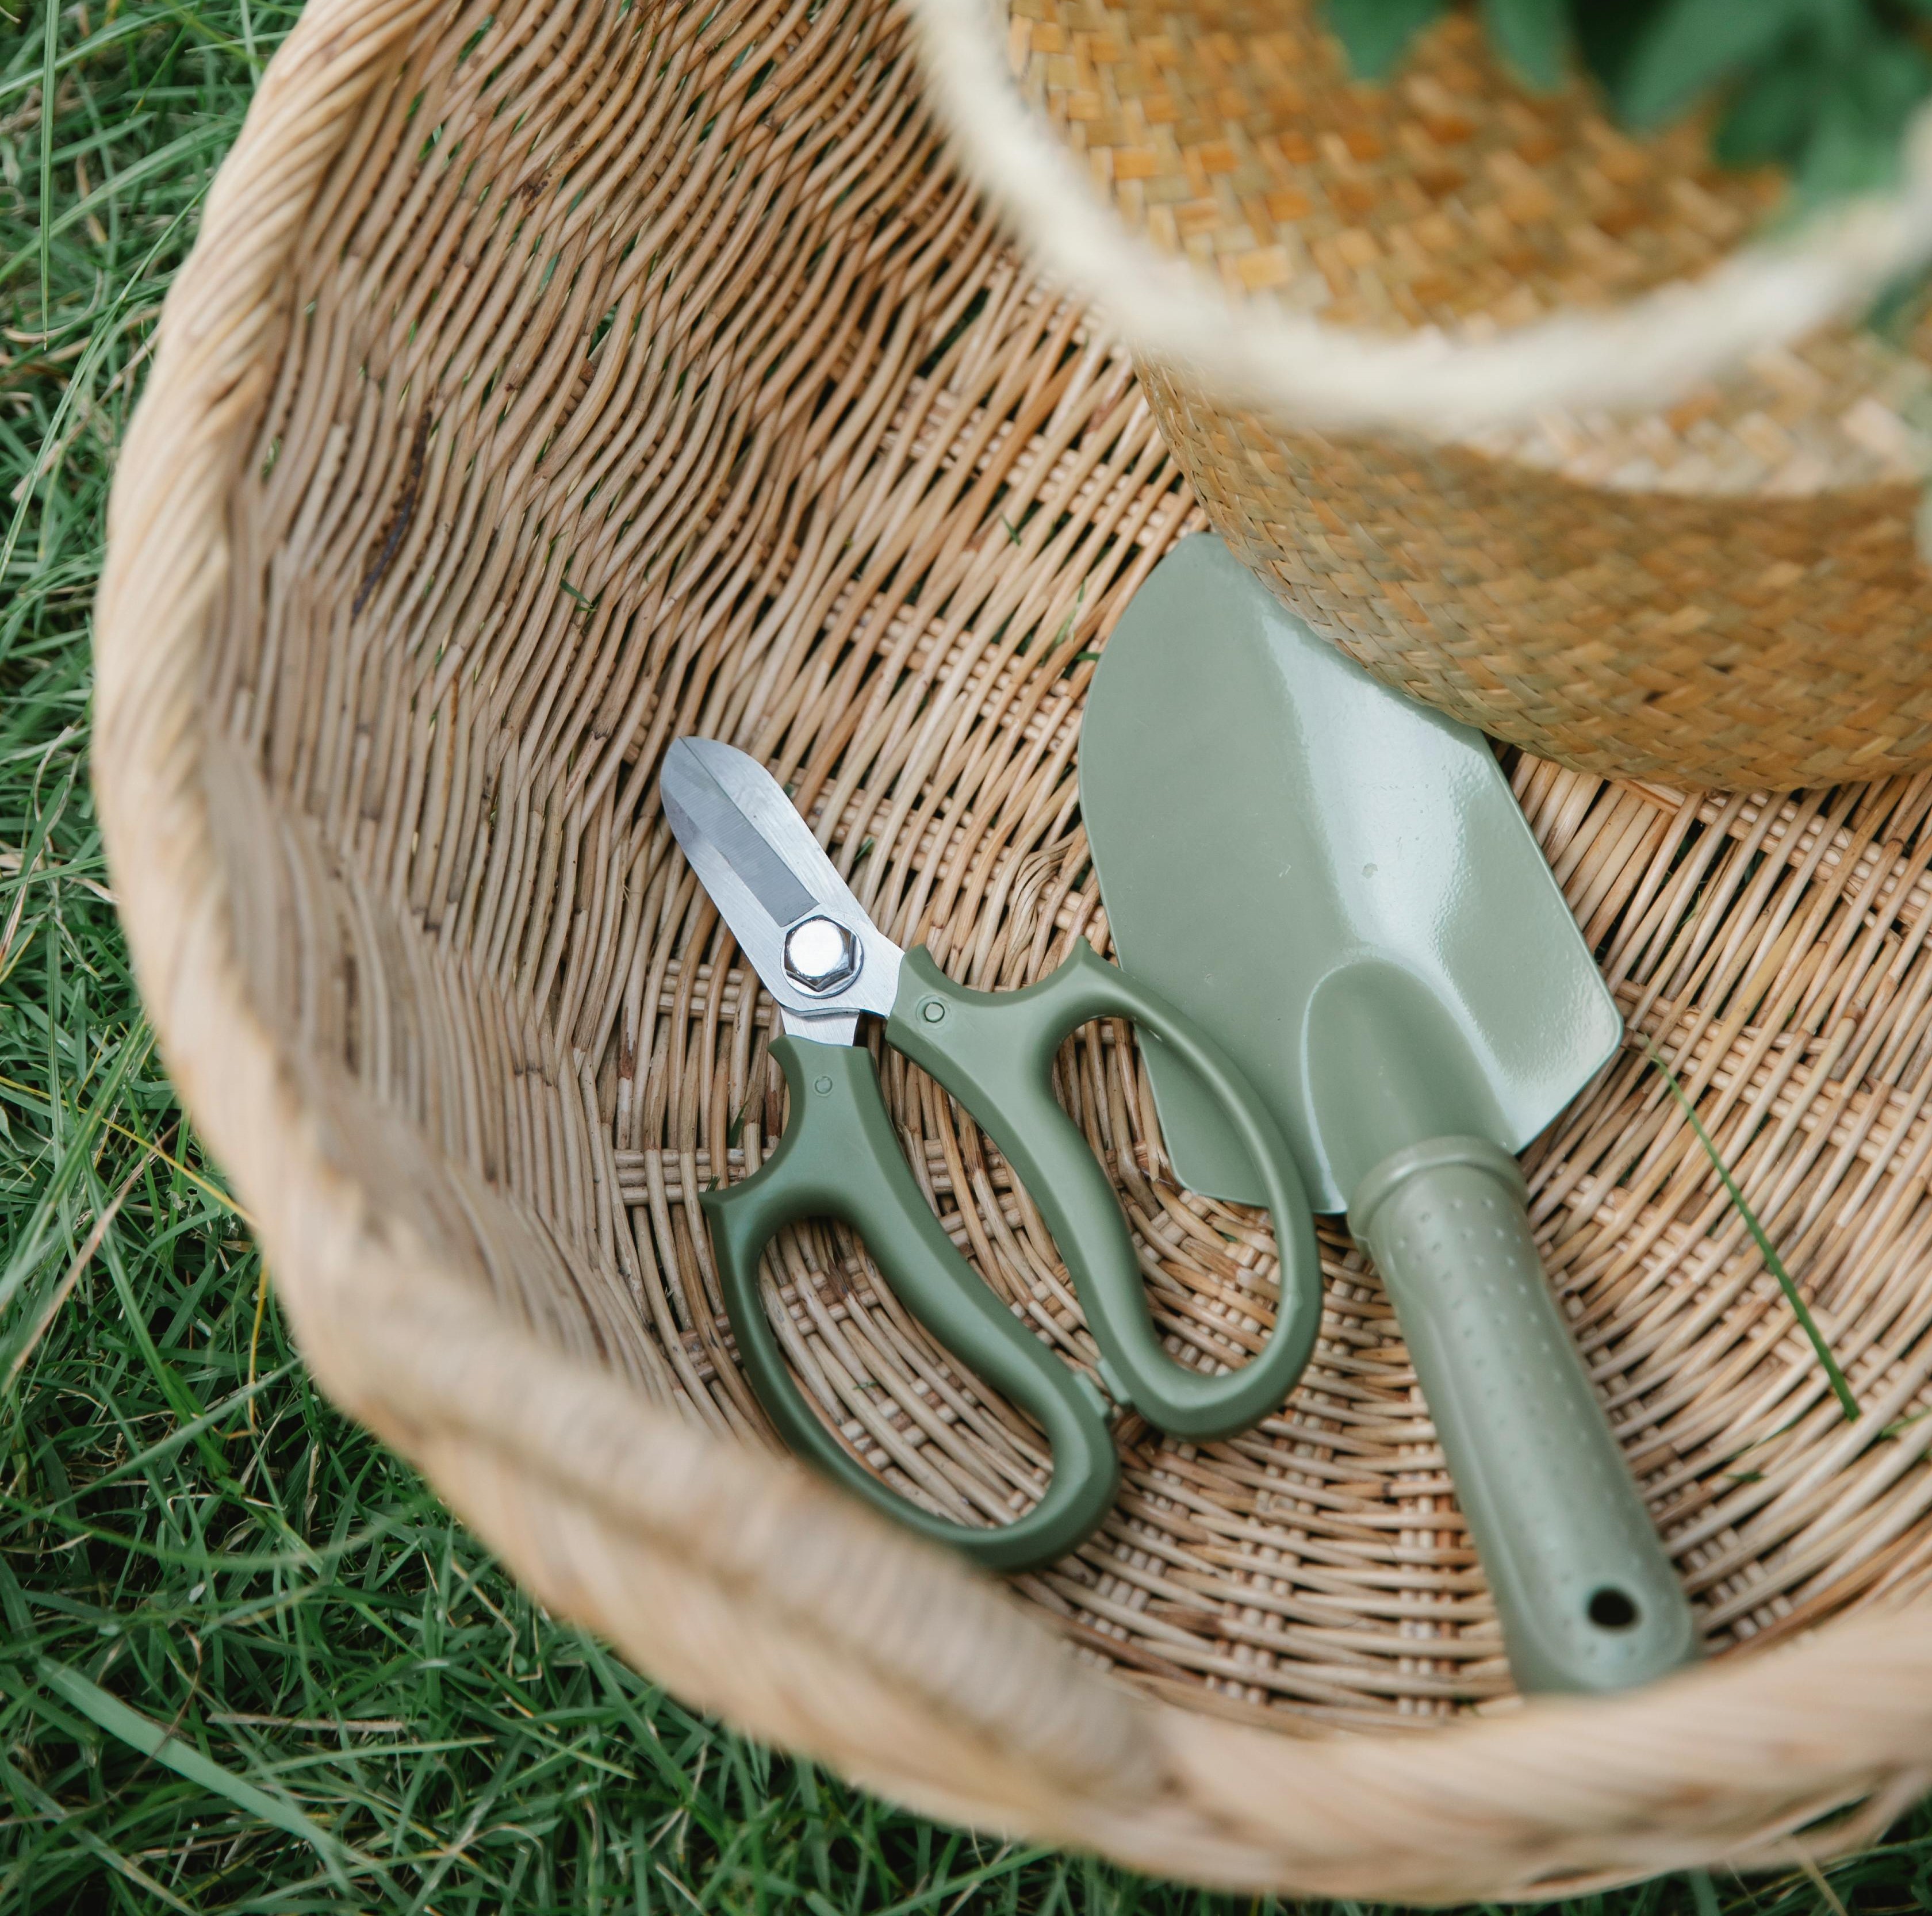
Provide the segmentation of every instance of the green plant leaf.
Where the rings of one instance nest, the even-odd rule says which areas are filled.
[[[1398,62],[1416,33],[1444,11],[1448,0],[1328,0],[1327,15],[1329,25],[1342,43],[1355,78],[1371,82],[1382,80]]]
[[[1817,18],[1818,0],[1675,0],[1630,55],[1617,103],[1622,118],[1637,129],[1654,127],[1674,118],[1701,94],[1770,55],[1790,34]]]
[[[1870,31],[1840,65],[1836,83],[1826,89],[1814,126],[1794,166],[1800,192],[1815,203],[1891,187],[1899,176],[1904,130],[1916,109],[1932,89],[1932,61],[1910,40]]]
[[[1921,45],[1908,37],[1874,34],[1869,36],[1854,76],[1854,88],[1874,117],[1882,123],[1896,150],[1910,118],[1932,90],[1932,62]]]
[[[1564,0],[1481,0],[1484,27],[1492,42],[1519,76],[1535,91],[1552,91],[1562,84],[1570,49],[1570,34]]]
[[[1813,63],[1794,55],[1778,58],[1759,68],[1739,85],[1714,136],[1713,151],[1722,165],[1742,168],[1776,161],[1790,165],[1802,154],[1817,115],[1817,75]]]
[[[1896,155],[1891,142],[1848,100],[1834,99],[1826,101],[1793,168],[1799,190],[1805,201],[1815,205],[1877,189],[1896,174]]]
[[[1580,61],[1612,98],[1620,97],[1631,62],[1673,0],[1625,0],[1619,5],[1574,4],[1571,27]]]

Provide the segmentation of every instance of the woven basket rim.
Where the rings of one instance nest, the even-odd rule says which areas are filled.
[[[1784,1830],[1864,1798],[1866,1808],[1820,1843],[1863,1841],[1932,1778],[1932,1638],[1922,1607],[1834,1624],[1768,1657],[1725,1660],[1646,1692],[1600,1702],[1556,1700],[1417,1735],[1296,1737],[1124,1695],[969,1569],[802,1480],[795,1467],[718,1443],[496,1321],[328,1161],[279,1046],[250,1004],[202,781],[212,742],[199,701],[204,648],[228,563],[224,513],[248,427],[273,380],[292,249],[361,104],[394,73],[398,49],[437,10],[430,0],[314,0],[272,65],[208,202],[196,251],[166,299],[152,373],[115,481],[95,636],[99,699],[95,774],[104,835],[139,980],[181,1093],[250,1205],[314,1368],[340,1402],[434,1472],[487,1537],[560,1609],[608,1633],[645,1667],[662,1667],[649,1618],[614,1614],[590,1567],[545,1574],[517,1525],[485,1519],[484,1478],[539,1504],[562,1497],[692,1559],[702,1585],[898,1684],[925,1683],[910,1703],[931,1724],[934,1760],[922,1768],[869,1755],[808,1699],[771,1698],[766,1713],[682,1670],[687,1691],[754,1732],[824,1752],[858,1780],[936,1813],[1102,1849],[1138,1867],[1259,1889],[1454,1900],[1480,1895],[1546,1896],[1702,1862],[1788,1864],[1804,1852]],[[478,1404],[475,1382],[562,1373],[574,1379],[584,1471],[570,1483],[533,1469],[505,1399]],[[723,1563],[699,1519],[720,1498],[741,1500],[749,1513],[735,1561]],[[997,1753],[1004,1786],[952,1780],[944,1764],[968,1741]],[[373,1307],[407,1294],[424,1334],[398,1339]],[[980,1672],[1003,1663],[1025,1674],[1024,1709],[1011,1687],[982,1698]],[[875,1629],[880,1590],[922,1592]],[[646,1453],[662,1472],[613,1468]]]
[[[1888,283],[1932,257],[1932,106],[1921,109],[1908,134],[1898,188],[1822,209],[1786,231],[1744,244],[1698,281],[1669,283],[1601,310],[1562,313],[1486,337],[1456,337],[1434,327],[1390,337],[1283,312],[1265,300],[1231,297],[1211,276],[1132,232],[1083,177],[1071,154],[1020,97],[1000,52],[1000,0],[908,0],[921,28],[928,82],[963,164],[1012,220],[1038,260],[1137,352],[1184,373],[1226,402],[1267,406],[1318,429],[1402,430],[1446,439],[1526,426],[1548,414],[1666,406],[1758,349],[1791,343],[1868,304]]]

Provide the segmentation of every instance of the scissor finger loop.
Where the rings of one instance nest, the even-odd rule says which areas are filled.
[[[1190,1438],[1225,1437],[1279,1408],[1306,1363],[1319,1322],[1320,1273],[1308,1201],[1286,1139],[1234,1062],[1165,1001],[1102,960],[1084,940],[1049,976],[1020,990],[986,994],[955,985],[923,947],[905,953],[871,921],[777,781],[749,756],[716,741],[684,737],[670,748],[660,783],[667,816],[694,869],[783,1015],[787,1036],[772,1047],[792,1090],[792,1114],[774,1157],[751,1178],[704,1198],[728,1309],[752,1386],[787,1442],[827,1474],[908,1526],[999,1569],[1025,1568],[1072,1549],[1102,1520],[1115,1495],[1119,1471],[1100,1393],[1085,1373],[1069,1369],[980,1282],[940,1226],[900,1153],[870,1056],[855,1043],[860,1015],[882,1017],[886,1042],[928,1071],[994,1138],[1038,1208],[1073,1278],[1110,1393],[1167,1432]],[[856,1228],[892,1289],[944,1348],[1034,1418],[1048,1438],[1054,1468],[1045,1492],[1024,1516],[995,1528],[972,1528],[910,1503],[860,1462],[826,1425],[794,1380],[759,1293],[758,1260],[776,1230],[811,1215],[839,1217]],[[1051,1088],[1054,1053],[1077,1027],[1100,1016],[1124,1016],[1172,1049],[1224,1108],[1261,1174],[1280,1247],[1280,1288],[1273,1326],[1261,1351],[1237,1369],[1204,1369],[1176,1360],[1155,1327],[1131,1234],[1108,1177]]]

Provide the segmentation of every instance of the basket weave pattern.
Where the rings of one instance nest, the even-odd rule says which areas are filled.
[[[1924,1786],[1932,1761],[1932,1642],[1911,1600],[1932,1576],[1922,1406],[1932,1402],[1923,1077],[1932,1048],[1932,792],[1921,781],[1793,803],[1610,784],[1526,757],[1516,788],[1634,1026],[1666,1054],[1807,1291],[1868,1413],[1848,1425],[1663,1080],[1634,1044],[1534,1155],[1535,1216],[1551,1269],[1717,1647],[1783,1645],[1614,1704],[1511,1708],[1494,1620],[1380,1287],[1336,1234],[1322,1348],[1283,1412],[1229,1444],[1183,1445],[1129,1422],[1120,1509],[1075,1558],[1003,1590],[830,1495],[782,1456],[740,1374],[712,1285],[698,1192],[757,1165],[784,1124],[771,1009],[668,838],[654,791],[665,742],[689,729],[734,739],[772,763],[882,925],[979,987],[1024,983],[1106,928],[1079,824],[1073,756],[1092,659],[1134,585],[1198,516],[1122,355],[1029,277],[940,157],[896,14],[738,0],[716,11],[318,0],[273,65],[174,296],[116,493],[99,625],[103,816],[145,989],[183,1093],[247,1197],[310,1360],[336,1399],[406,1452],[536,1591],[693,1700],[937,1813],[1100,1847],[1144,1868],[1321,1894],[1463,1898],[1793,1852],[1788,1831],[1850,1807],[1814,1844],[1858,1840]],[[1037,1435],[932,1348],[848,1236],[795,1231],[770,1267],[773,1314],[801,1377],[861,1456],[938,1508],[995,1521],[1038,1488]],[[1172,1349],[1195,1363],[1237,1362],[1269,1324],[1275,1266],[1265,1221],[1174,1189],[1128,1035],[1090,1029],[1062,1055],[1062,1096],[1116,1174]],[[983,1276],[1072,1363],[1094,1357],[1062,1265],[998,1156],[927,1080],[889,1057],[885,1084],[916,1171]]]
[[[1226,406],[1166,368],[1142,367],[1143,382],[1160,424],[1213,522],[1238,553],[1322,635],[1385,680],[1488,732],[1582,770],[1678,778],[1700,784],[1824,784],[1910,769],[1932,757],[1932,595],[1912,532],[1921,494],[1916,484],[1867,484],[1802,496],[1706,496],[1589,485],[1472,448],[1303,432],[1250,409]]]
[[[1352,84],[1346,56],[1312,6],[1287,0],[1214,0],[1196,7],[1096,0],[1009,0],[1007,55],[1024,93],[1056,127],[1129,226],[1208,268],[1230,287],[1352,326],[1508,325],[1576,304],[1600,304],[1707,268],[1775,204],[1781,187],[1772,172],[1726,172],[1711,163],[1705,125],[1685,119],[1649,142],[1635,142],[1611,125],[1582,85],[1540,97],[1507,83],[1473,18],[1450,15],[1406,53],[1399,85],[1387,90]]]
[[[1912,769],[1932,759],[1932,582],[1912,529],[1932,448],[1926,335],[1900,343],[1840,325],[1636,414],[1553,412],[1526,425],[1451,437],[1313,433],[1284,413],[1244,405],[1177,363],[1143,367],[1160,427],[1217,529],[1315,629],[1386,679],[1504,738],[1582,769],[1714,786],[1821,784]],[[1466,13],[1424,34],[1388,88],[1355,86],[1312,0],[1146,9],[1086,0],[1012,0],[1006,50],[1024,94],[1083,163],[1112,213],[1254,305],[1308,313],[1350,331],[1486,336],[1698,277],[1762,223],[1777,199],[1774,178],[1718,170],[1695,123],[1638,144],[1610,127],[1581,85],[1542,99],[1515,86]]]

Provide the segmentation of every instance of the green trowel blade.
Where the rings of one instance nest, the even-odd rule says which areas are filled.
[[[1317,1210],[1343,1210],[1357,1180],[1392,1151],[1432,1137],[1476,1135],[1519,1151],[1576,1095],[1619,1044],[1622,1022],[1490,749],[1480,735],[1389,689],[1308,630],[1210,533],[1186,539],[1154,571],[1124,613],[1096,668],[1084,720],[1078,763],[1083,814],[1119,962],[1174,1003],[1240,1062],[1294,1144]],[[1252,1204],[1262,1195],[1242,1147],[1174,1056],[1144,1040],[1165,1139],[1179,1179],[1200,1193]]]

